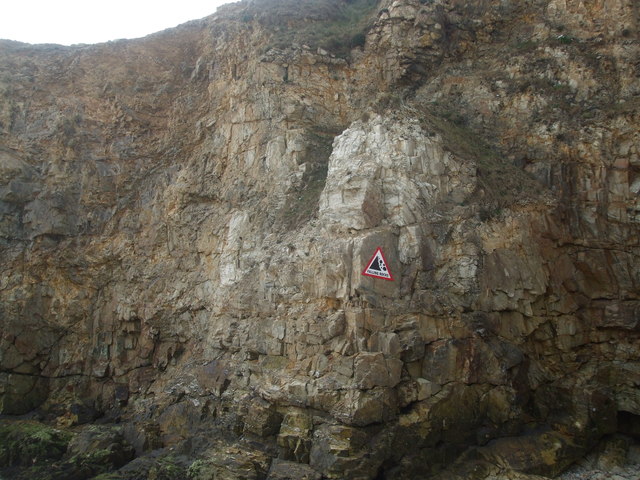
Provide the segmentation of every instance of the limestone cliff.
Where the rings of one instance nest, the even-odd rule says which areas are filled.
[[[322,1],[246,0],[221,8],[216,15],[138,40],[70,47],[0,43],[0,413],[18,415],[37,409],[41,418],[67,427],[97,420],[119,425],[118,440],[136,449],[135,461],[123,453],[109,464],[123,478],[315,478],[346,479],[485,478],[501,470],[555,476],[611,433],[640,436],[640,102],[639,7],[631,0],[472,0],[328,0]],[[378,246],[383,250],[393,282],[360,275]],[[66,456],[87,451],[77,436]],[[86,468],[83,479],[100,473]]]

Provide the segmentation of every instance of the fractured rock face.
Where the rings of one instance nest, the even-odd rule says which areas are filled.
[[[21,414],[38,407],[61,424],[72,423],[74,406],[121,421],[137,455],[167,447],[182,452],[178,466],[196,478],[234,475],[249,478],[428,478],[451,464],[460,473],[482,456],[478,478],[502,467],[537,474],[555,474],[628,420],[640,415],[638,330],[640,306],[638,76],[637,6],[619,1],[605,12],[602,2],[437,1],[307,2],[304,8],[280,1],[231,4],[212,17],[137,41],[68,48],[0,42],[0,413]],[[369,27],[355,36],[348,60],[312,41],[337,26],[345,11]],[[394,280],[361,275],[378,247]],[[157,474],[168,465],[150,457],[129,466]],[[287,31],[308,39],[291,43]]]
[[[18,415],[27,413],[40,406],[44,403],[48,395],[48,383],[46,379],[31,375],[10,374],[2,373],[0,377],[0,414]]]
[[[320,221],[327,226],[336,224],[344,228],[357,230],[370,229],[384,225],[404,227],[416,224],[439,202],[448,200],[460,202],[475,189],[473,168],[443,149],[441,139],[434,135],[428,136],[416,121],[384,118],[378,116],[364,124],[357,122],[336,138],[329,166],[327,182],[320,200]],[[413,246],[407,245],[405,249],[410,250]]]

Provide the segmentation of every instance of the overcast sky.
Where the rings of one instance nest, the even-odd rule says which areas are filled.
[[[56,43],[66,45],[81,43],[95,43],[124,38],[138,38],[188,21],[205,17],[215,12],[218,6],[235,0],[111,0],[107,1],[89,0],[2,0],[0,11],[0,38],[20,41],[28,43]]]

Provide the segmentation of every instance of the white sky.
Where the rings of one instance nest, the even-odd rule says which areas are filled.
[[[2,0],[0,11],[0,38],[30,43],[55,43],[65,45],[80,43],[95,43],[124,38],[138,38],[188,21],[202,18],[214,13],[218,6],[236,0],[67,0]]]

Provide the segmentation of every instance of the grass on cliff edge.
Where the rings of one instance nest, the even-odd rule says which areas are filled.
[[[364,45],[366,32],[370,25],[370,19],[378,4],[378,0],[265,0],[258,2],[250,2],[241,14],[242,21],[247,22],[255,20],[273,32],[273,40],[269,48],[286,48],[296,43],[314,48],[321,48],[337,56],[346,57],[353,48]]]
[[[514,164],[496,147],[491,145],[480,132],[475,131],[461,111],[452,110],[451,106],[410,94],[404,95],[399,91],[384,100],[380,108],[406,109],[421,119],[423,126],[426,130],[434,130],[442,137],[445,148],[455,155],[465,160],[474,162],[477,168],[477,189],[469,201],[476,202],[480,205],[479,213],[481,220],[485,221],[499,215],[502,211],[510,206],[525,203],[538,197],[543,187],[529,174]]]
[[[446,148],[456,155],[464,159],[475,161],[478,186],[474,195],[470,200],[479,202],[481,206],[479,213],[481,220],[487,220],[500,214],[502,210],[511,206],[524,203],[534,198],[541,189],[541,185],[537,182],[526,172],[519,168],[506,158],[501,153],[484,141],[482,137],[466,124],[463,117],[442,115],[431,115],[429,120],[432,126],[442,137]]]

